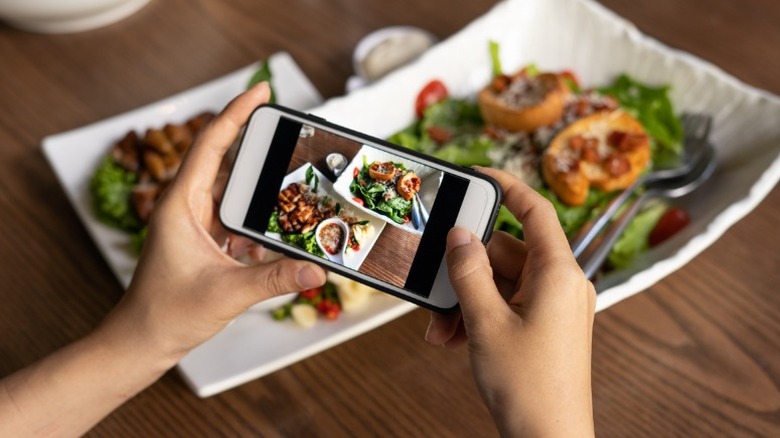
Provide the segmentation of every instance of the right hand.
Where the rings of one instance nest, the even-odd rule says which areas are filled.
[[[503,434],[582,436],[593,434],[590,363],[596,290],[575,261],[551,203],[515,177],[495,169],[479,168],[482,172],[496,179],[505,191],[504,204],[523,223],[525,242],[502,232],[495,232],[486,249],[477,237],[462,228],[451,229],[447,243],[447,260],[450,278],[461,307],[461,313],[454,315],[433,314],[426,338],[430,343],[452,347],[467,341],[473,374],[482,396]]]

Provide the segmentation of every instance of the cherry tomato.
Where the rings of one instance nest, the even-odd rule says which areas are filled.
[[[448,90],[442,81],[438,80],[433,80],[424,86],[417,97],[415,105],[416,114],[418,118],[422,118],[425,110],[431,105],[442,100],[448,96]]]
[[[430,126],[427,128],[427,132],[430,138],[435,142],[439,144],[444,144],[448,142],[452,137],[452,133],[447,129],[436,126]]]
[[[362,206],[364,205],[364,201],[361,199],[357,197],[353,197],[352,200],[359,205]]]
[[[357,177],[359,173],[359,168],[357,167],[356,166],[353,170],[353,178],[357,178]]]
[[[663,242],[681,230],[690,223],[690,218],[687,212],[681,208],[677,207],[673,207],[666,211],[655,225],[648,238],[648,244],[653,247]]]
[[[579,92],[580,88],[581,88],[580,83],[576,75],[573,71],[569,70],[564,70],[559,74],[564,80],[567,84],[571,91],[575,92]]]

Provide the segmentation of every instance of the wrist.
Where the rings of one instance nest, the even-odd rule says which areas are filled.
[[[186,352],[172,342],[167,341],[165,337],[161,336],[146,322],[146,318],[121,310],[124,303],[120,303],[90,335],[83,340],[91,344],[118,359],[116,363],[131,366],[142,374],[146,374],[151,383],[176,365]]]

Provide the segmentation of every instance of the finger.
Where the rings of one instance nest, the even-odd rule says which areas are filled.
[[[232,290],[241,291],[242,306],[247,307],[260,301],[276,296],[322,286],[326,280],[326,275],[324,270],[313,263],[285,258],[270,263],[247,266],[235,271],[226,280],[225,290]]]
[[[462,320],[459,312],[448,314],[443,314],[436,312],[431,312],[431,316],[429,325],[425,335],[425,340],[432,345],[441,346],[446,344],[451,341],[457,330],[458,325],[460,325]]]
[[[493,281],[493,273],[484,247],[477,237],[463,228],[455,227],[449,232],[447,240],[447,259],[448,271],[451,283],[459,301],[465,324],[476,324],[493,320],[502,310],[507,308],[503,298],[498,291]]]
[[[550,202],[526,184],[508,173],[495,169],[479,167],[479,171],[493,177],[501,186],[504,192],[504,204],[523,225],[524,237],[529,250],[543,250],[545,254],[552,257],[565,256],[572,257],[570,248],[565,235],[561,227],[556,213]]]
[[[487,246],[487,252],[492,267],[496,274],[504,278],[517,280],[521,273],[526,259],[527,253],[526,244],[522,241],[502,231],[495,231],[492,236],[490,241]]]
[[[177,180],[183,185],[196,191],[211,192],[217,177],[222,159],[255,108],[269,99],[270,91],[267,83],[263,82],[257,85],[233,99],[226,107],[204,130],[188,152],[181,166]]]

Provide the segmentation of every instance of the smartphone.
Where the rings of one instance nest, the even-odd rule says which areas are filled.
[[[225,228],[292,257],[314,261],[327,269],[424,307],[444,313],[457,309],[458,302],[450,283],[444,258],[447,232],[456,225],[469,229],[485,242],[489,239],[501,201],[501,189],[494,180],[471,169],[458,166],[402,148],[387,142],[278,105],[269,104],[258,107],[250,117],[239,146],[220,206],[220,219]]]

